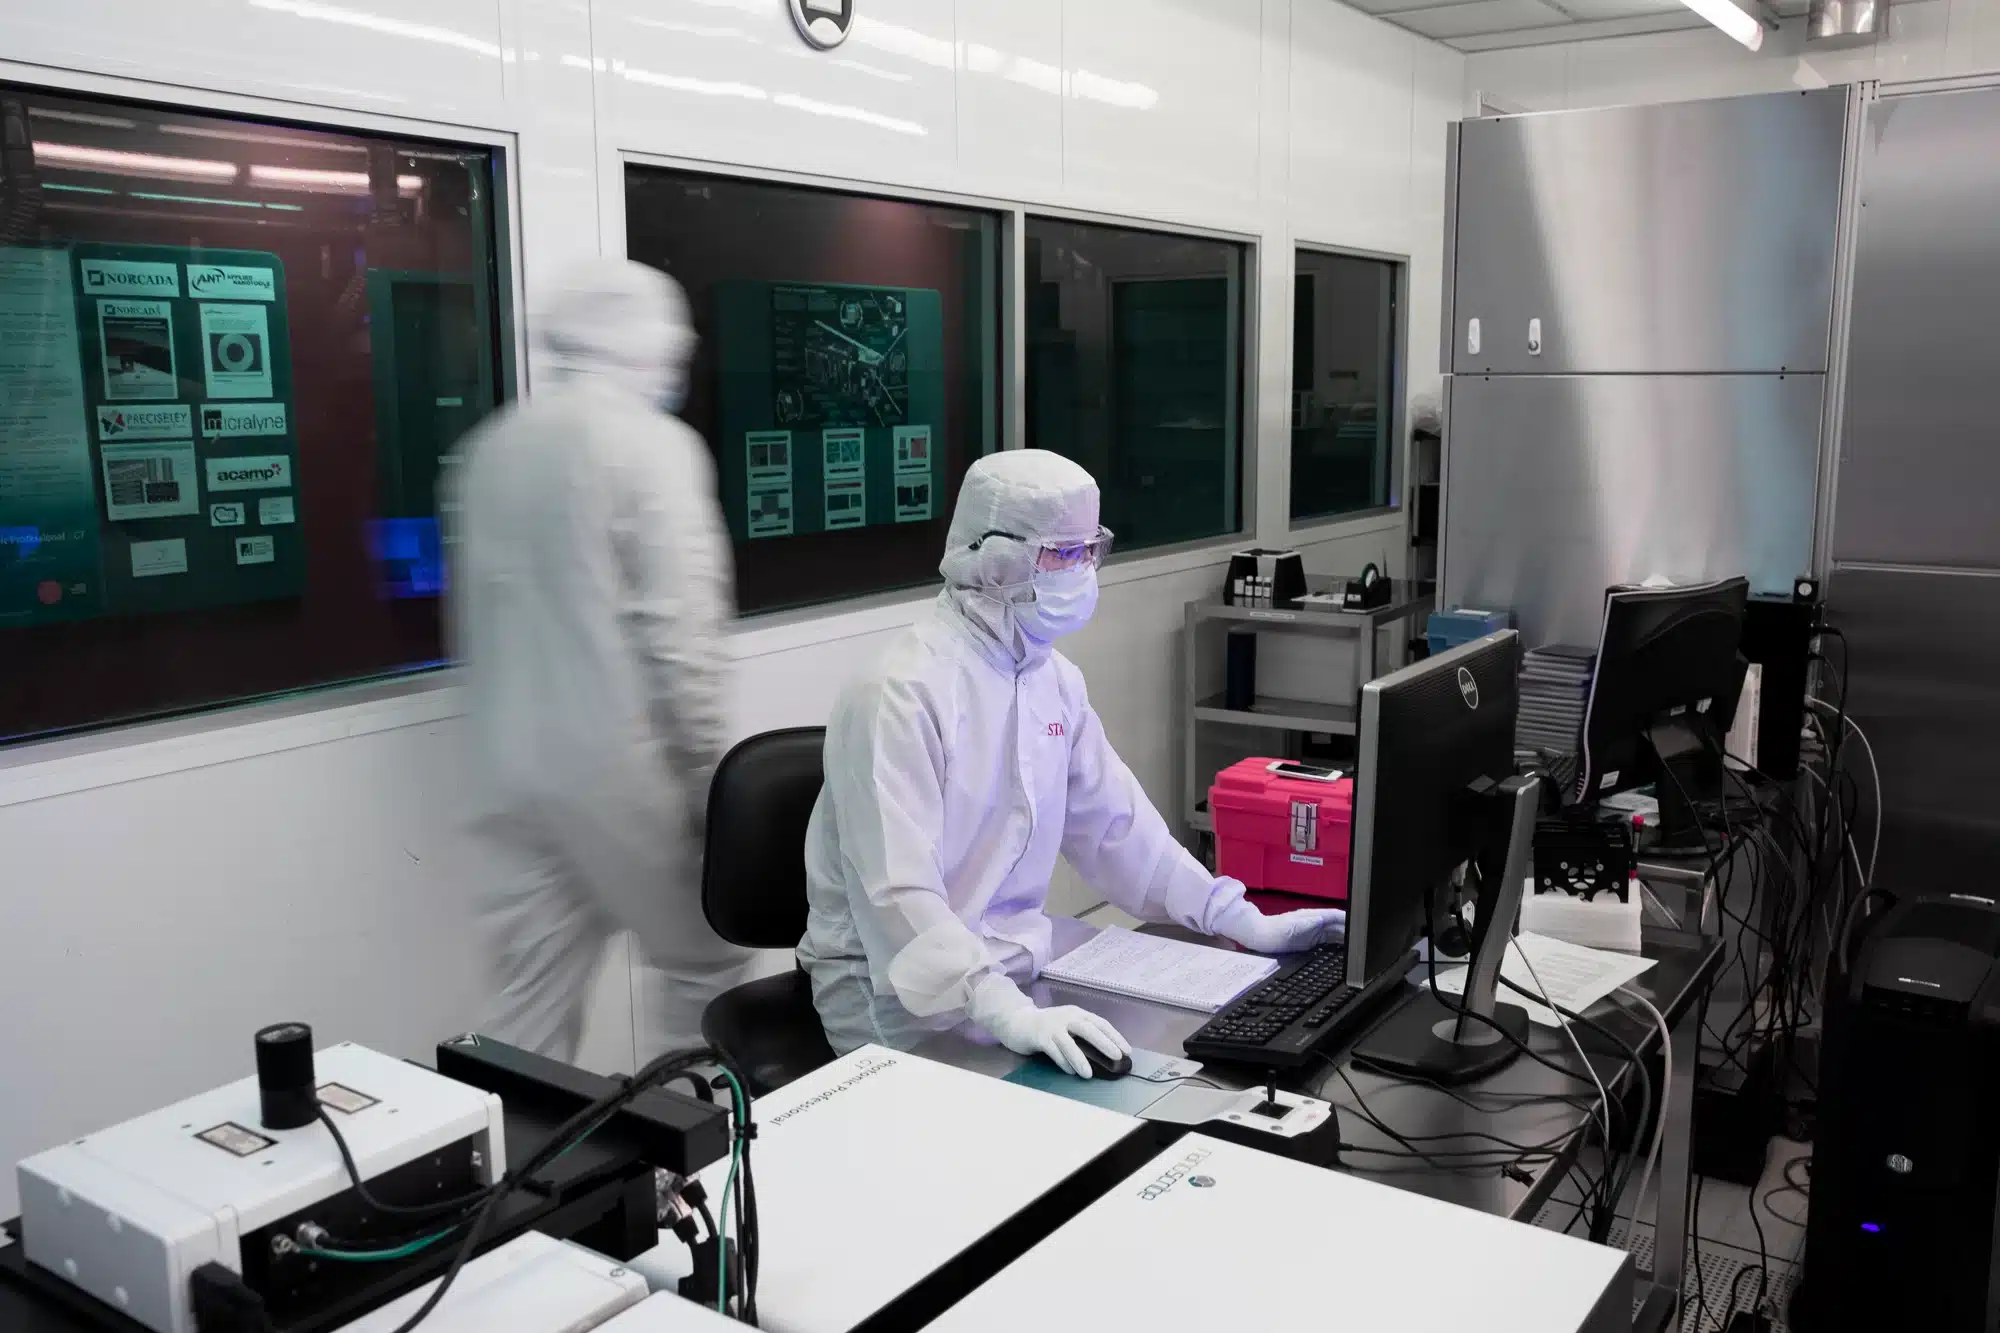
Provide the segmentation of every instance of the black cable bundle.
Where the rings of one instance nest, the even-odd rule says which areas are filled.
[[[356,1194],[372,1208],[384,1214],[432,1219],[425,1233],[388,1248],[360,1250],[334,1246],[300,1246],[300,1253],[309,1257],[352,1262],[386,1262],[402,1259],[460,1232],[464,1235],[447,1269],[427,1300],[393,1332],[409,1333],[433,1312],[483,1241],[501,1203],[557,1159],[578,1145],[643,1092],[678,1079],[690,1079],[707,1096],[695,1066],[721,1066],[726,1072],[707,1087],[732,1087],[736,1169],[731,1175],[742,1280],[737,1313],[743,1321],[755,1326],[758,1237],[755,1192],[749,1156],[755,1128],[749,1112],[749,1097],[718,1051],[702,1048],[664,1054],[564,1121],[534,1155],[510,1169],[499,1182],[457,1198],[410,1206],[388,1204],[374,1197],[361,1179],[346,1141],[323,1107],[318,1116],[332,1134]],[[712,1218],[708,1218],[709,1231],[719,1246],[725,1241]]]

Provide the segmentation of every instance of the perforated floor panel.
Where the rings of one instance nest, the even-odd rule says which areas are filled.
[[[1697,1247],[1691,1245],[1686,1256],[1680,1333],[1722,1333],[1732,1313],[1752,1308],[1757,1298],[1759,1256],[1727,1244],[1704,1239],[1699,1242],[1699,1278],[1697,1282]],[[1796,1275],[1793,1264],[1773,1255],[1762,1306],[1778,1333],[1789,1333],[1785,1312]],[[1655,1239],[1652,1224],[1638,1223],[1631,1248],[1637,1270],[1651,1271],[1654,1261]],[[1536,1225],[1560,1224],[1570,1218],[1572,1205],[1550,1204],[1536,1216]],[[1612,1224],[1608,1242],[1612,1248],[1626,1248],[1627,1224],[1621,1220]]]

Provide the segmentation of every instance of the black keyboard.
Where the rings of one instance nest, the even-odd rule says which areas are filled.
[[[1365,991],[1347,985],[1345,943],[1325,945],[1287,961],[1275,974],[1232,1002],[1183,1043],[1190,1058],[1276,1069],[1298,1068],[1315,1062],[1329,1039],[1342,1037],[1371,1007],[1358,1003]]]

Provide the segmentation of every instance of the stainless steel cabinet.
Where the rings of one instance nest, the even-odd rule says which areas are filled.
[[[1836,561],[2000,570],[2000,221],[2000,89],[1886,97],[1869,107],[1863,171],[1863,202],[1857,234],[1847,405],[1834,530]]]
[[[1447,308],[1454,373],[1516,374],[1825,371],[1827,362],[1847,89],[1465,121],[1457,134],[1456,253]]]
[[[1448,540],[1443,605],[1512,606],[1526,643],[1596,643],[1606,586],[1661,574],[1681,580],[1746,574],[1756,588],[1783,588],[1811,566],[1822,376],[1459,376],[1450,381],[1451,428],[1446,481]]]

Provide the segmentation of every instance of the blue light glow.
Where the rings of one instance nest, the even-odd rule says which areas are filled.
[[[1882,1228],[1880,1224],[1873,1222],[1862,1222],[1861,1227],[1862,1231],[1872,1234],[1876,1234],[1881,1232]]]

